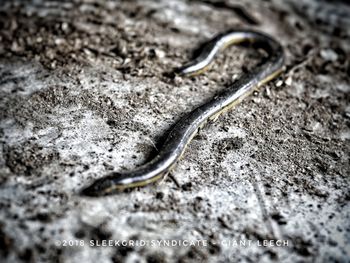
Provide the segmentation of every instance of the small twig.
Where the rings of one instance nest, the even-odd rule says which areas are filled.
[[[178,188],[181,188],[181,186],[175,177],[170,173],[169,172],[168,176],[175,184]]]
[[[288,76],[289,76],[294,73],[297,69],[301,68],[308,64],[315,55],[317,51],[317,49],[312,49],[309,53],[306,58],[299,62],[291,66],[290,65],[290,69],[288,69],[285,75]]]

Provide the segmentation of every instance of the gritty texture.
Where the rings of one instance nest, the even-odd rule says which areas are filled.
[[[2,1],[0,9],[0,250],[1,262],[255,262],[347,262],[350,257],[350,193],[349,189],[350,117],[350,34],[349,5],[342,1],[291,0],[287,1],[233,1],[96,1],[37,1]],[[101,198],[80,197],[79,191],[94,180],[114,171],[126,171],[134,168],[153,157],[161,145],[162,137],[175,121],[225,88],[260,61],[262,57],[256,50],[233,47],[225,51],[206,74],[191,78],[175,76],[171,70],[189,61],[200,44],[214,35],[232,28],[253,28],[270,34],[280,41],[286,52],[286,70],[279,78],[265,85],[242,103],[200,131],[188,147],[182,159],[167,178],[155,185]],[[116,246],[104,247],[88,246],[90,240],[152,240],[156,239],[208,240],[207,246]],[[258,246],[256,241],[284,239],[289,242],[286,247]],[[228,246],[223,240],[253,240],[252,246]],[[64,240],[83,241],[85,245],[62,245]]]

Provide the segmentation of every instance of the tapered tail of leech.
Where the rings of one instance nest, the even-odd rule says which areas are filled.
[[[284,62],[284,55],[282,47],[276,40],[265,34],[250,30],[235,30],[218,35],[207,43],[198,57],[177,71],[183,75],[195,75],[207,70],[210,65],[219,51],[233,44],[246,44],[255,46],[265,50],[268,56],[265,62],[248,73],[243,74],[240,79],[227,89],[207,103],[195,109],[179,120],[169,132],[167,139],[158,154],[153,160],[130,172],[121,174],[119,173],[113,173],[94,182],[82,191],[82,195],[97,196],[108,194],[128,188],[144,186],[154,182],[158,180],[168,173],[180,158],[187,146],[198,131],[208,120],[215,118],[241,101],[258,87],[275,77],[282,71]]]

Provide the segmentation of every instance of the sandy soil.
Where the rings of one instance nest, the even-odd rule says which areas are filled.
[[[344,262],[350,259],[350,193],[349,189],[350,115],[350,34],[349,5],[341,1],[254,1],[108,1],[78,0],[70,2],[38,1],[3,1],[0,12],[0,257],[9,262],[238,262]],[[262,58],[256,50],[233,47],[221,54],[209,73],[193,78],[174,76],[170,71],[189,60],[198,46],[214,35],[232,28],[253,28],[271,34],[284,45],[287,58],[285,72],[210,125],[206,126],[192,142],[171,175],[158,184],[124,193],[100,198],[88,198],[78,195],[81,188],[112,171],[125,171],[136,167],[155,155],[163,135],[171,125],[183,115],[209,99],[259,62]],[[163,240],[206,240],[206,244],[195,246],[124,245],[96,246],[104,240],[146,241]],[[289,246],[263,246],[265,240],[286,240]],[[251,244],[239,245],[243,240],[250,240]]]

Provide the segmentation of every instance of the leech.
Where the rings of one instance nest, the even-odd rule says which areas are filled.
[[[168,136],[163,146],[153,160],[132,171],[124,173],[120,173],[114,172],[93,182],[89,187],[83,189],[82,194],[90,196],[100,196],[124,190],[130,188],[144,186],[154,182],[162,178],[170,172],[185,151],[186,147],[197,133],[200,127],[209,121],[217,119],[220,114],[231,108],[240,102],[257,88],[274,78],[282,72],[284,63],[284,54],[282,46],[275,40],[271,37],[265,34],[250,30],[235,30],[218,35],[206,44],[197,58],[178,70],[178,73],[182,75],[195,75],[201,73],[207,69],[219,51],[233,44],[252,44],[257,47],[264,49],[267,53],[268,57],[262,65],[256,67],[250,72],[244,74],[238,81],[208,102],[190,112],[178,121],[169,132]]]

